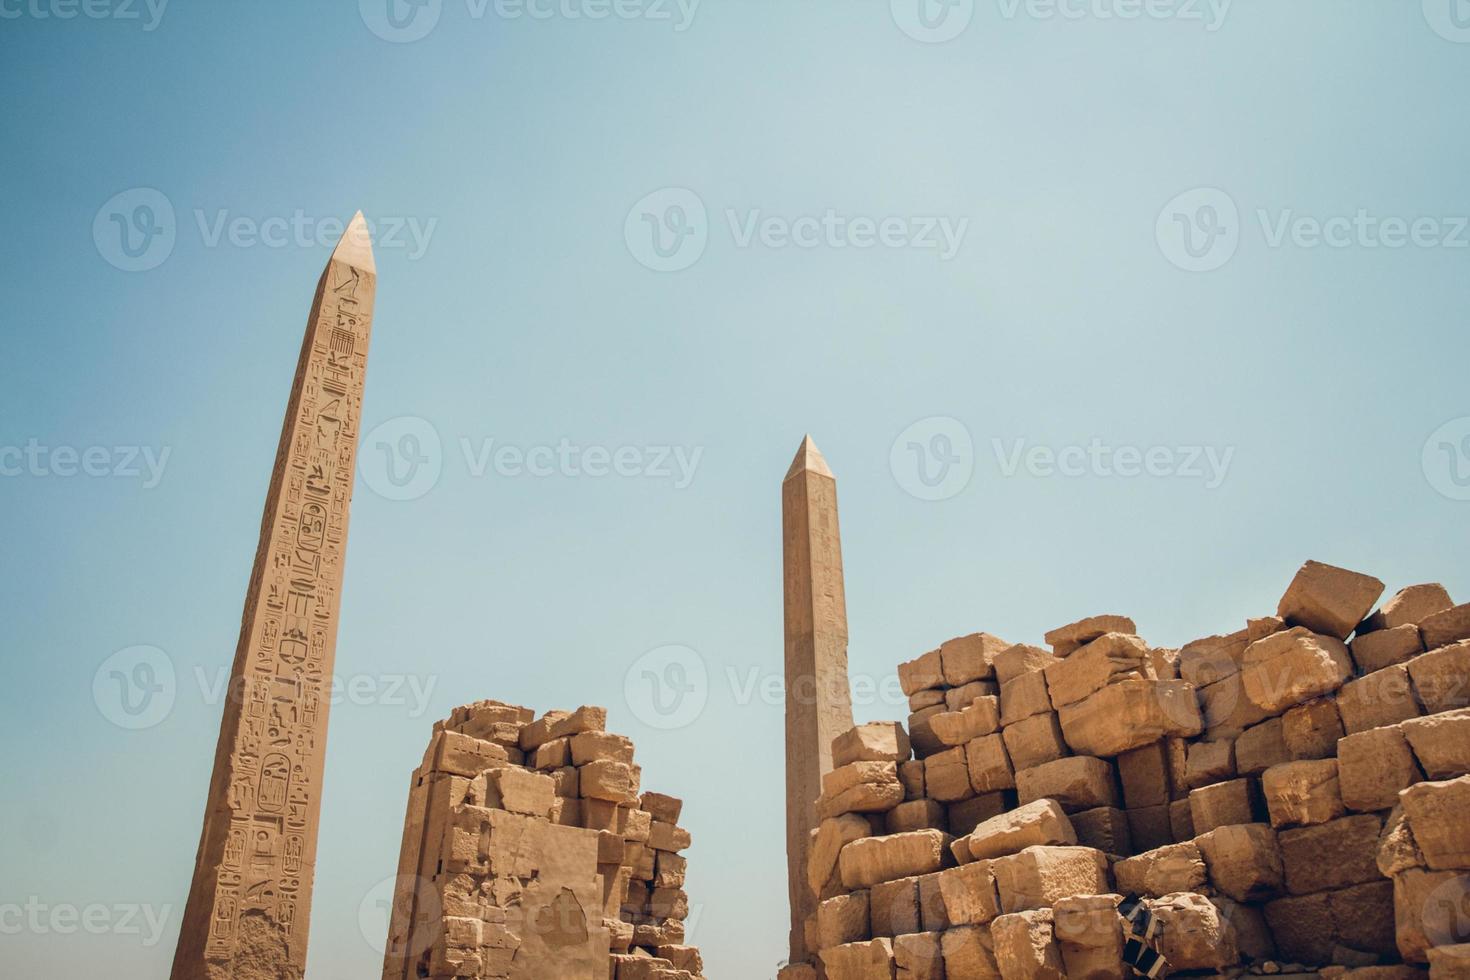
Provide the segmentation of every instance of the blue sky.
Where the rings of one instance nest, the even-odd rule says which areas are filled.
[[[987,0],[918,12],[913,0],[490,3],[352,4],[0,1],[0,77],[9,93],[0,150],[10,234],[0,236],[0,501],[4,659],[0,730],[11,760],[0,788],[0,957],[8,974],[164,976],[189,879],[220,710],[214,687],[230,660],[279,426],[311,293],[338,224],[360,207],[377,223],[380,283],[338,654],[309,976],[361,980],[379,963],[376,889],[394,870],[408,779],[435,720],[459,703],[490,697],[546,708],[607,704],[613,727],[636,738],[647,786],[687,798],[695,940],[715,978],[771,977],[784,945],[779,480],[808,430],[838,474],[859,720],[903,717],[891,680],[895,663],[977,628],[1022,642],[1086,613],[1130,613],[1151,643],[1173,645],[1267,612],[1308,557],[1470,595],[1464,556],[1470,477],[1470,401],[1466,394],[1470,4],[1454,2]],[[122,675],[167,689],[136,716],[110,685]]]

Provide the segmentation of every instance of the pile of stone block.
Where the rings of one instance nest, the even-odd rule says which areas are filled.
[[[984,633],[958,638],[898,669],[911,712],[907,725],[865,725],[836,740],[811,851],[809,882],[821,901],[806,933],[822,965],[788,967],[789,978],[822,973],[829,979],[1125,977],[1121,902],[1137,897],[1160,924],[1160,949],[1170,973],[1304,972],[1360,980],[1423,976],[1470,977],[1470,606],[1456,606],[1440,585],[1411,586],[1376,608],[1385,586],[1370,576],[1310,561],[1296,574],[1272,615],[1174,650],[1151,648],[1125,616],[1096,616],[1046,633],[1046,648],[1011,644]]]
[[[630,739],[606,731],[607,710],[595,707],[549,712],[538,719],[530,709],[491,700],[463,706],[435,725],[430,745],[412,780],[383,974],[384,980],[692,980],[703,974],[699,950],[684,943],[689,904],[684,888],[689,833],[677,825],[683,803],[672,797],[641,791],[641,774]]]

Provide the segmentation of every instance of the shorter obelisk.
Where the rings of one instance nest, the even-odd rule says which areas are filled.
[[[329,707],[350,505],[377,275],[367,225],[359,212],[336,247],[319,282],[306,330],[273,470],[226,701],[194,873],[172,971],[172,980],[300,980],[305,969]]]
[[[787,846],[791,920],[790,963],[806,962],[815,951],[806,948],[805,923],[815,911],[817,899],[807,883],[807,860],[811,831],[817,827],[816,810],[823,775],[832,770],[832,739],[853,727],[847,653],[848,636],[835,478],[809,435],[805,438],[782,485],[784,580],[786,724]]]

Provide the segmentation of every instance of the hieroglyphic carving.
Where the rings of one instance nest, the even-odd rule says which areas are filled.
[[[208,964],[227,965],[238,952],[243,917],[262,915],[281,942],[281,958],[297,978],[304,971],[329,699],[343,566],[376,279],[365,223],[359,214],[338,246],[321,279],[306,332],[271,483],[227,701],[196,869],[172,975],[173,980],[206,980]]]

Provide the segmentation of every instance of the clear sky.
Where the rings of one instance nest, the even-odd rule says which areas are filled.
[[[1463,0],[1066,0],[884,1],[467,0],[275,2],[0,0],[5,235],[0,236],[0,595],[5,683],[0,685],[0,973],[141,980],[166,975],[189,880],[228,669],[279,427],[311,293],[339,225],[360,207],[377,223],[379,290],[340,637],[308,976],[320,980],[377,976],[383,881],[394,872],[408,779],[437,717],[481,697],[549,708],[605,703],[614,728],[636,738],[646,786],[687,798],[694,928],[712,978],[770,978],[785,948],[779,481],[809,430],[838,475],[859,720],[904,717],[891,680],[896,663],[977,628],[1021,642],[1086,613],[1130,613],[1150,642],[1170,646],[1270,612],[1298,564],[1311,557],[1375,573],[1393,587],[1437,579],[1463,600],[1469,492],[1470,126],[1470,5]]]

